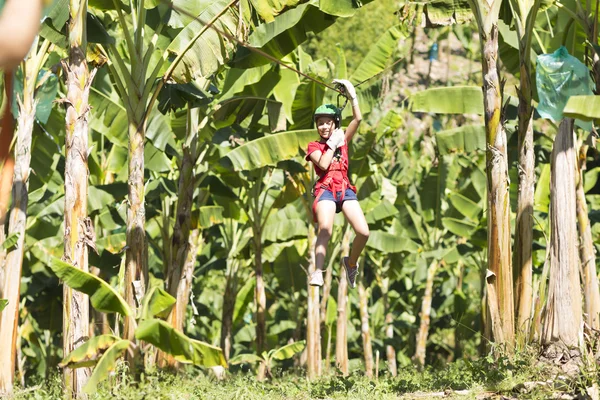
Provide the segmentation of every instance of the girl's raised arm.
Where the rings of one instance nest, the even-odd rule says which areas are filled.
[[[345,132],[345,139],[348,144],[353,137],[357,130],[362,120],[362,115],[358,104],[358,100],[355,89],[351,82],[347,80],[343,79],[334,79],[333,82],[341,85],[344,87],[346,95],[350,102],[352,106],[353,118],[349,124]]]

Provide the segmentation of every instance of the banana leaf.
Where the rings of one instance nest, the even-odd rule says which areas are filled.
[[[155,319],[149,319],[141,322],[135,332],[135,336],[138,340],[142,340],[152,344],[167,353],[171,355],[178,361],[184,363],[190,363],[207,367],[219,366],[228,367],[221,349],[204,342],[192,339],[171,327],[168,323]]]
[[[406,251],[409,252],[415,252],[419,250],[419,245],[412,240],[382,231],[371,231],[369,239],[367,242],[367,246],[380,251],[390,253],[397,253]]]
[[[563,116],[588,121],[600,118],[600,96],[571,96],[568,100],[563,112]]]
[[[199,217],[199,222],[198,227],[201,229],[206,229],[223,222],[223,207],[219,206],[201,206],[198,213]]]
[[[471,20],[473,15],[468,0],[434,0],[426,2],[423,11],[425,15],[427,27],[433,27],[446,26],[454,24],[462,24]]]
[[[85,393],[91,394],[95,392],[98,384],[109,376],[110,372],[114,370],[116,367],[117,360],[122,357],[123,354],[131,344],[131,342],[127,340],[119,340],[110,346],[102,356],[96,365],[92,374],[89,378],[84,388],[83,389]]]
[[[263,167],[268,165],[275,166],[280,161],[292,158],[300,155],[299,148],[306,148],[308,144],[311,140],[315,140],[318,136],[315,130],[299,130],[297,131],[289,131],[266,136],[249,142],[229,152],[221,159],[221,163],[227,167],[233,167],[236,171],[243,170],[251,170]]]
[[[209,2],[198,2],[202,9],[195,11],[199,21],[193,20],[186,25],[173,40],[166,50],[177,57],[185,51],[182,60],[173,71],[172,78],[178,83],[186,83],[191,82],[200,77],[206,78],[214,74],[224,64],[228,61],[235,47],[227,38],[214,30],[209,28],[195,41],[190,49],[186,51],[189,44],[199,32],[205,28],[204,24],[211,20],[224,9],[229,8],[213,25],[222,31],[236,34],[238,20],[235,9],[229,6],[230,0],[216,0]]]
[[[239,354],[229,360],[229,364],[234,365],[245,363],[250,363],[250,364],[263,361],[264,360],[260,357],[254,354]]]
[[[249,45],[260,49],[265,53],[278,59],[282,58],[293,51],[307,39],[307,32],[317,34],[331,25],[335,22],[336,17],[326,14],[310,3],[305,3],[280,15],[272,22],[259,25],[248,38]],[[239,46],[230,64],[236,68],[250,68],[271,63],[271,60],[244,47]]]
[[[269,353],[269,359],[284,360],[288,359],[292,357],[297,353],[301,351],[305,348],[305,344],[306,344],[305,340],[301,340],[303,341],[298,341],[284,346],[278,349],[271,350]]]
[[[450,193],[448,197],[453,206],[463,215],[472,221],[478,221],[482,214],[482,209],[477,203],[470,199],[458,193]]]
[[[89,295],[92,306],[99,311],[108,313],[115,312],[126,316],[133,315],[129,306],[117,291],[111,287],[108,283],[92,274],[83,271],[54,257],[51,260],[50,267],[57,276],[67,285],[73,289]]]
[[[149,288],[142,301],[141,319],[144,320],[149,319],[154,317],[167,318],[176,301],[176,299],[163,289],[157,286],[153,286]]]
[[[410,98],[412,112],[422,112],[444,114],[483,114],[483,96],[481,87],[471,86],[455,86],[451,87],[434,88],[415,93]]]
[[[478,224],[468,221],[464,220],[460,220],[456,218],[445,217],[441,219],[441,220],[444,227],[456,235],[468,238],[474,233],[477,228]]]
[[[109,334],[105,334],[91,338],[72,351],[67,357],[60,362],[58,366],[62,368],[66,367],[71,368],[75,368],[88,367],[96,364],[103,353],[115,343],[121,340],[121,338]]]
[[[478,150],[486,150],[485,126],[481,125],[467,125],[458,128],[436,132],[436,140],[439,152],[442,155],[457,153],[466,153],[468,154]]]
[[[274,21],[276,16],[280,15],[284,9],[294,7],[298,5],[302,0],[280,0],[276,1],[270,0],[250,0],[252,5],[262,19],[266,22],[270,22]]]
[[[1,313],[8,304],[10,302],[6,299],[0,299],[0,311]]]
[[[394,52],[397,48],[397,44],[402,35],[398,26],[394,26],[389,29],[381,36],[377,40],[372,46],[371,44],[369,51],[352,75],[351,74],[350,80],[356,85],[370,78],[383,71],[391,63]]]
[[[550,192],[550,188],[551,168],[550,164],[542,164],[541,169],[540,176],[535,188],[534,201],[534,210],[547,213],[549,212]]]

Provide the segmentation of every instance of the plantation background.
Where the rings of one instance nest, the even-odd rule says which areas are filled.
[[[596,254],[600,237],[598,163],[593,124],[598,115],[597,5],[579,1],[406,2],[388,1],[226,1],[120,2],[57,0],[46,7],[39,37],[15,74],[12,100],[4,91],[9,74],[2,79],[3,107],[15,116],[13,191],[1,234],[0,321],[1,393],[10,398],[114,397],[205,398],[381,398],[442,396],[544,398],[557,394],[598,398],[596,353],[600,314],[600,295],[596,274]],[[312,113],[321,103],[337,103],[337,93],[323,86],[336,78],[350,79],[357,87],[364,119],[350,147],[350,174],[372,233],[360,261],[359,288],[348,289],[338,261],[349,252],[354,233],[339,214],[328,249],[326,285],[320,290],[307,288],[315,230],[310,212],[313,171],[304,159],[307,142],[319,138],[312,125]],[[535,77],[536,55],[553,53],[562,45],[588,67],[581,95],[560,106],[562,122],[541,118]],[[523,176],[532,175],[531,203],[522,208]],[[484,61],[493,40],[498,52],[487,65]],[[522,240],[521,221],[528,221],[529,245]],[[267,59],[239,43],[259,48],[274,59]],[[86,186],[87,201],[71,188]],[[556,154],[564,154],[573,164],[560,164]],[[522,163],[524,150],[532,158],[528,168]],[[350,105],[343,112],[345,124],[351,120]],[[557,137],[572,142],[559,149]],[[531,144],[524,145],[524,131],[530,132]],[[573,171],[564,181],[559,171]]]

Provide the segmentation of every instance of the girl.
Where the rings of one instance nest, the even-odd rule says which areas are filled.
[[[309,143],[306,158],[314,164],[315,171],[319,178],[315,185],[314,190],[313,216],[318,225],[315,253],[316,270],[310,275],[309,284],[313,286],[323,286],[323,273],[327,244],[331,236],[335,213],[342,212],[354,230],[356,234],[349,257],[343,257],[342,266],[346,269],[347,277],[350,287],[355,288],[358,269],[358,258],[366,243],[369,235],[369,228],[356,196],[356,189],[350,182],[348,178],[348,144],[355,134],[362,119],[355,90],[352,84],[347,80],[334,80],[334,82],[344,87],[345,93],[352,105],[353,118],[345,132],[340,128],[341,116],[338,108],[330,104],[323,105],[317,108],[314,115],[315,124],[321,140]]]

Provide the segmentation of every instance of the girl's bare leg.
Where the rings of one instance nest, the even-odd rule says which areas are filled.
[[[349,260],[350,266],[355,266],[361,253],[364,248],[369,236],[369,228],[363,212],[357,200],[348,200],[343,203],[342,210],[346,218],[354,230],[356,235],[352,244]]]
[[[315,250],[315,265],[317,270],[323,270],[328,242],[332,234],[332,230],[336,208],[335,202],[326,200],[324,200],[317,203],[316,211],[318,224],[318,231]]]

